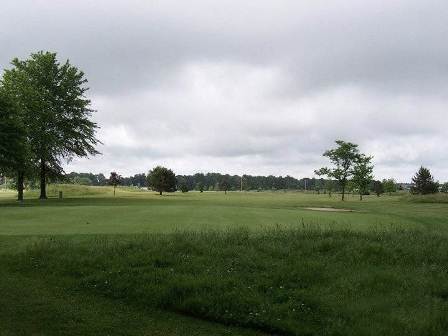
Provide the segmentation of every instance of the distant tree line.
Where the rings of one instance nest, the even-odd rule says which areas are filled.
[[[270,176],[235,175],[215,173],[197,173],[192,175],[175,175],[175,190],[186,192],[191,191],[261,191],[284,190],[296,190],[307,191],[317,193],[340,193],[342,189],[336,180],[331,180],[320,178],[305,178],[299,179],[289,176]],[[72,172],[56,182],[63,183],[70,183],[83,185],[102,186],[111,185],[110,178],[106,178],[103,174],[81,173]],[[391,179],[380,181],[372,180],[366,188],[365,194],[374,193],[380,195],[384,193],[390,193],[395,192],[400,189],[400,185]],[[150,174],[142,173],[127,177],[120,177],[120,185],[130,187],[145,188],[152,187],[148,180]],[[347,186],[347,192],[353,193],[358,189],[350,182]]]
[[[82,173],[73,172],[49,180],[53,183],[63,183],[94,186],[121,186],[152,189],[156,191],[173,191],[178,190],[184,192],[193,191],[255,191],[294,190],[307,191],[319,194],[324,193],[330,196],[334,193],[342,193],[342,188],[337,180],[333,180],[321,178],[305,178],[299,179],[289,176],[270,176],[236,175],[213,173],[198,173],[191,175],[176,175],[168,169],[159,170],[157,166],[147,174],[141,173],[126,177],[121,176],[114,172],[107,179],[104,174]],[[415,176],[412,184],[405,184],[397,183],[394,179],[372,180],[364,187],[363,195],[374,194],[378,196],[384,194],[391,195],[398,191],[409,191],[415,194],[423,194],[437,192],[448,193],[448,183],[437,184],[427,169],[423,167]],[[345,192],[352,194],[359,194],[359,189],[354,181],[348,180]],[[39,187],[39,179],[27,179],[25,186],[30,189],[35,189]],[[15,188],[16,179],[11,179],[0,178],[0,183],[8,182],[8,187]],[[173,176],[167,178],[168,183],[162,184],[156,181],[164,178],[164,173]],[[151,172],[157,172],[151,177]]]
[[[246,191],[263,190],[303,190],[323,192],[328,189],[337,192],[341,190],[336,186],[336,181],[328,180],[321,178],[305,178],[299,179],[289,176],[272,176],[233,175],[217,173],[197,173],[192,175],[176,175],[176,189],[190,191],[194,190],[199,191],[235,191],[242,190]],[[102,174],[84,173],[71,172],[56,182],[63,183],[71,183],[84,185],[101,186],[109,185],[109,179]],[[120,182],[120,186],[130,186],[144,188],[149,187],[148,178],[148,174],[142,173],[127,177],[121,177]]]

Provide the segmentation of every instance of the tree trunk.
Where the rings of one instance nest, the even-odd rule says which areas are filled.
[[[45,162],[42,158],[41,160],[40,171],[40,195],[39,199],[47,199],[46,188],[46,167]]]
[[[162,195],[162,191],[159,191],[159,195],[161,196]]]
[[[114,198],[116,194],[116,186],[114,184]]]
[[[362,193],[360,193],[360,201],[362,201],[363,197],[362,198]]]
[[[22,171],[18,171],[17,180],[17,186],[18,196],[17,200],[21,202],[23,201],[24,181],[24,172]]]
[[[342,201],[346,200],[345,199],[345,185],[342,185]]]

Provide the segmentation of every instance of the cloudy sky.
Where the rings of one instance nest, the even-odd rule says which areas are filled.
[[[158,164],[173,168],[176,173],[209,172],[309,176],[326,161],[320,155],[338,138],[358,143],[362,151],[374,155],[376,178],[394,177],[400,181],[408,181],[420,165],[428,166],[439,181],[448,180],[448,2],[444,0],[267,0],[248,1],[226,0],[140,0],[105,1],[3,0],[0,10],[0,68],[7,68],[12,57],[26,58],[31,52],[42,50],[56,51],[61,60],[67,59],[86,72],[90,88],[89,95],[97,112],[94,117],[101,128],[97,136],[105,144],[98,149],[104,154],[90,159],[75,160],[67,166],[67,171],[109,172],[115,170],[124,175],[144,172]]]

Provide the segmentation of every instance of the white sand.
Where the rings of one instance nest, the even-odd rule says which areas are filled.
[[[307,210],[319,211],[336,212],[353,212],[354,210],[347,209],[333,208],[319,208],[309,207],[307,208],[303,208]]]

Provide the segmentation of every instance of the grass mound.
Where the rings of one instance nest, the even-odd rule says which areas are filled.
[[[74,289],[145,307],[160,308],[226,324],[248,327],[272,333],[287,335],[443,335],[448,329],[448,241],[442,236],[419,232],[399,231],[358,233],[346,231],[327,231],[309,229],[301,231],[276,230],[254,235],[245,231],[196,233],[188,232],[170,234],[127,237],[99,237],[78,242],[65,238],[48,238],[30,246],[25,253],[9,256],[6,263],[14,271],[46,278],[50,281],[59,281]]]
[[[59,190],[63,192],[65,196],[71,196],[69,197],[80,196],[95,196],[109,194],[113,193],[113,187],[99,187],[89,186],[70,184],[49,184],[47,191],[50,197],[51,196],[57,197]]]

